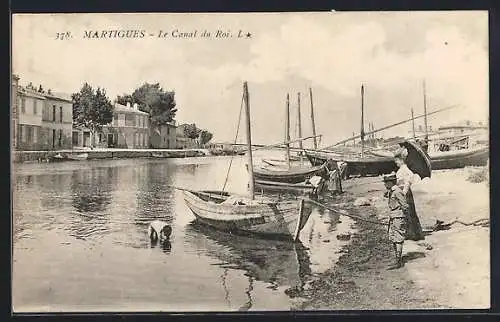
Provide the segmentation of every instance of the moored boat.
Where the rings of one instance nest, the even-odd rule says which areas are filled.
[[[465,149],[452,151],[440,152],[435,152],[430,155],[432,167],[433,170],[461,168],[469,166],[486,166],[489,158],[489,147],[479,147],[481,148],[469,149]]]
[[[257,180],[268,181],[280,182],[285,183],[300,183],[305,181],[311,177],[316,175],[323,176],[327,174],[327,169],[326,162],[320,165],[304,167],[298,167],[287,169],[280,169],[258,168],[254,169],[254,175]]]
[[[238,231],[263,235],[280,236],[286,239],[290,239],[297,240],[300,232],[303,228],[311,213],[312,208],[306,206],[304,200],[280,201],[273,201],[272,199],[264,197],[256,197],[256,199],[252,200],[244,196],[237,196],[226,192],[216,191],[184,191],[184,197],[186,204],[200,222],[224,231]]]
[[[308,184],[304,182],[298,183],[287,183],[271,181],[255,180],[255,187],[257,191],[276,192],[298,193],[300,194],[311,193],[315,188],[312,184]]]
[[[367,152],[363,158],[350,156],[344,157],[336,153],[330,153],[322,151],[305,151],[309,160],[314,166],[325,162],[329,159],[346,163],[346,168],[343,174],[345,179],[351,176],[375,176],[387,174],[397,171],[397,167],[392,156],[387,156],[377,155],[372,152]],[[433,168],[431,159],[420,147],[418,144],[410,141],[405,141],[398,144],[406,148],[408,152],[407,162],[408,166],[413,172],[418,174],[421,178],[430,177],[430,173]]]

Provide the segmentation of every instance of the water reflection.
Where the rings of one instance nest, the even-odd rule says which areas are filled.
[[[172,245],[170,241],[171,240],[158,241],[160,240],[155,240],[150,242],[150,247],[153,248],[158,247],[158,245],[165,254],[170,254],[172,249]]]
[[[137,192],[137,213],[134,222],[142,228],[154,219],[158,219],[171,224],[173,219],[172,212],[174,205],[173,191],[172,184],[173,176],[176,170],[174,165],[167,163],[155,163],[157,164],[143,165],[138,167],[138,173],[145,173],[146,180],[139,180],[139,188]]]
[[[68,227],[70,236],[80,239],[85,239],[93,235],[108,231],[107,225],[109,220],[107,210],[112,202],[112,192],[116,189],[118,172],[118,168],[95,168],[90,171],[86,170],[77,170],[72,173],[71,178],[72,205],[75,210],[72,214]]]
[[[202,253],[220,261],[219,265],[226,269],[244,270],[249,278],[248,299],[247,304],[251,304],[250,293],[252,289],[251,284],[255,280],[268,283],[270,289],[276,289],[281,286],[288,286],[292,288],[302,288],[307,277],[311,275],[310,262],[306,249],[301,243],[292,243],[284,241],[255,238],[248,236],[231,234],[217,230],[199,223],[194,222],[186,226],[185,237],[185,242],[193,245]]]

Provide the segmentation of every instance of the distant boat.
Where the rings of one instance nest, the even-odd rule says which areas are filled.
[[[294,241],[298,240],[300,232],[305,225],[313,209],[302,199],[285,201],[275,200],[268,197],[255,197],[251,141],[250,112],[247,82],[243,86],[243,97],[245,104],[247,135],[247,144],[249,149],[247,154],[250,174],[249,196],[241,196],[222,191],[198,191],[182,189],[186,205],[200,222],[218,229],[226,231],[238,231],[269,236],[280,236]]]
[[[343,174],[345,179],[351,176],[375,176],[387,174],[397,171],[397,167],[392,156],[384,155],[378,155],[373,152],[366,152],[364,158],[346,155],[345,157],[336,153],[332,153],[316,151],[306,151],[306,156],[313,165],[317,165],[323,163],[329,159],[336,161],[341,161],[346,163],[346,168]],[[434,169],[430,157],[422,150],[418,144],[410,141],[404,141],[398,145],[405,147],[408,151],[407,163],[409,168],[416,173],[422,178],[426,177],[430,177],[431,169]]]
[[[83,161],[88,159],[88,153],[83,153],[79,154],[69,154],[67,155],[67,159],[71,161]]]
[[[53,162],[70,161],[83,161],[88,159],[88,153],[73,154],[69,154],[57,153],[56,155],[49,157],[49,162]]]

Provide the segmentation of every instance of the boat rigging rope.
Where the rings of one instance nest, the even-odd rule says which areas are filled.
[[[348,213],[347,211],[339,209],[334,209],[311,199],[307,199],[307,201],[311,203],[322,207],[330,211],[341,214],[342,215],[363,221],[386,226],[389,224],[381,222],[378,221],[374,221],[360,217],[360,216],[353,215]]]
[[[240,110],[238,118],[238,120],[234,142],[233,144],[235,145],[237,141],[238,136],[240,127],[241,117],[243,109],[244,98],[244,94],[243,93],[240,106]],[[227,171],[224,183],[222,190],[224,192],[226,187],[229,176],[230,171],[234,157],[234,155],[232,155],[230,161]],[[253,166],[251,165],[250,165],[248,166]]]

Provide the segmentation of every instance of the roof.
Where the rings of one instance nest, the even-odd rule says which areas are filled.
[[[44,96],[48,99],[60,100],[73,103],[73,101],[70,95],[65,93],[51,92],[50,94],[48,93],[43,93]]]
[[[117,103],[115,103],[114,106],[114,111],[119,112],[127,113],[131,114],[144,115],[148,115],[150,114],[139,110],[137,110],[132,107],[128,107],[124,105]]]
[[[38,92],[38,91],[19,86],[18,89],[18,93],[23,95],[26,96],[38,98],[43,100],[45,97],[43,94]]]

